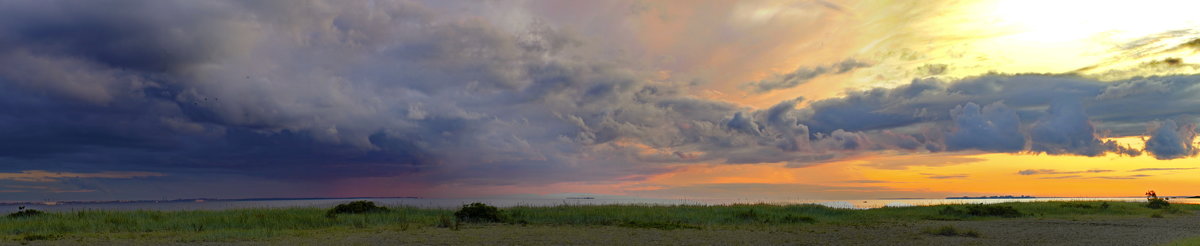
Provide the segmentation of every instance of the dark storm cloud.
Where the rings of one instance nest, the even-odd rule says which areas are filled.
[[[0,83],[3,89],[3,161],[13,170],[51,162],[52,167],[173,171],[191,168],[234,170],[268,177],[316,179],[394,175],[419,171],[444,163],[499,163],[533,159],[570,161],[558,156],[578,151],[555,143],[558,137],[579,130],[557,118],[581,111],[575,105],[610,104],[645,88],[633,71],[596,62],[547,59],[575,41],[552,30],[533,28],[523,36],[511,35],[480,21],[441,20],[418,4],[406,2],[331,4],[316,2],[255,1],[251,2],[127,1],[88,2],[28,1],[5,3],[0,40]],[[596,108],[591,112],[609,112],[613,108]],[[555,112],[555,107],[565,107],[566,113]]]
[[[756,93],[765,93],[773,90],[788,89],[798,86],[818,77],[828,74],[840,74],[848,72],[858,68],[867,67],[871,65],[852,59],[847,60],[826,66],[806,67],[799,67],[794,71],[784,74],[778,74],[763,80],[746,84],[749,89]]]
[[[1194,100],[1200,87],[1200,76],[1151,77],[1111,82],[1105,82],[1064,75],[987,75],[949,83],[932,80],[919,80],[891,89],[876,89],[849,93],[846,97],[829,99],[813,102],[800,121],[814,134],[829,133],[837,130],[863,132],[901,129],[913,134],[933,123],[950,121],[944,142],[947,150],[972,149],[1005,152],[1023,151],[1094,156],[1109,152],[1125,155],[1139,155],[1141,151],[1109,141],[1102,141],[1102,137],[1139,135],[1145,131],[1145,123],[1172,117],[1194,117],[1200,113],[1200,101]],[[989,114],[987,108],[979,109],[978,105],[988,105],[993,108]],[[922,136],[935,137],[939,135],[924,131]]]
[[[1081,102],[1077,100],[1066,99],[1053,102],[1045,115],[1032,124],[1030,132],[1032,145],[1031,150],[1037,152],[1042,152],[1052,154],[1076,154],[1090,156],[1097,156],[1114,149],[1114,146],[1106,146],[1104,142],[1098,139],[1096,131],[1085,113]]]
[[[784,163],[794,168],[875,151],[926,152],[965,150],[1091,155],[1124,149],[1099,139],[1105,130],[1121,136],[1146,132],[1133,126],[1162,119],[1195,116],[1199,110],[1197,76],[1154,77],[1108,83],[1068,76],[1026,75],[991,75],[951,82],[920,80],[897,87],[848,92],[846,96],[806,103],[799,97],[760,111],[687,95],[686,82],[654,80],[656,71],[646,71],[586,46],[590,44],[550,24],[500,25],[477,18],[446,15],[414,2],[232,1],[7,1],[0,3],[0,171],[61,170],[84,172],[123,170],[164,173],[168,179],[182,173],[231,173],[287,182],[317,182],[356,177],[398,177],[426,183],[485,184],[537,184],[634,179],[671,170],[669,166],[682,163]],[[848,72],[865,64],[849,61],[821,68],[804,69],[754,86],[771,89],[795,86],[819,75]]]
[[[1025,140],[1020,130],[1020,120],[1016,113],[1000,102],[996,102],[985,107],[981,110],[980,106],[974,103],[968,103],[952,110],[951,115],[955,124],[955,130],[946,136],[946,145],[948,150],[976,149],[980,150],[1002,152],[1015,152],[1023,150],[1025,145]]]
[[[543,24],[501,27],[478,19],[441,16],[413,2],[372,2],[340,3],[276,1],[154,1],[112,1],[78,4],[62,1],[21,1],[4,3],[0,54],[3,116],[2,157],[6,170],[48,169],[87,170],[150,170],[164,172],[231,172],[283,180],[316,181],[354,177],[391,177],[408,175],[428,181],[476,184],[524,184],[623,179],[670,170],[657,163],[717,162],[736,163],[788,162],[802,164],[836,159],[853,151],[920,145],[909,137],[882,135],[877,142],[864,133],[837,131],[812,138],[794,108],[799,99],[783,102],[771,110],[749,111],[726,103],[693,98],[683,93],[677,82],[649,80],[649,73],[576,47],[584,42]],[[827,68],[832,72],[844,72],[858,65],[849,62]]]
[[[1194,156],[1198,153],[1194,141],[1196,134],[1194,126],[1188,125],[1178,126],[1174,120],[1167,120],[1160,123],[1156,129],[1152,131],[1149,138],[1146,142],[1146,151],[1157,159],[1173,159]]]

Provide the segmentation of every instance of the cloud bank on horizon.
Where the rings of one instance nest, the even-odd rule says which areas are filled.
[[[634,180],[669,171],[678,164],[745,164],[780,163],[800,167],[871,153],[930,153],[964,151],[1100,156],[1110,153],[1171,159],[1196,157],[1196,117],[1200,112],[1200,75],[1154,76],[1108,81],[1070,75],[1030,74],[991,74],[950,81],[922,77],[892,88],[847,91],[843,96],[811,101],[795,97],[763,110],[692,94],[695,82],[669,79],[607,51],[604,42],[543,21],[503,26],[487,18],[460,16],[435,3],[376,1],[331,2],[317,1],[10,1],[0,4],[0,170],[9,173],[38,170],[79,173],[132,172],[128,177],[167,180],[182,176],[235,174],[282,183],[317,183],[364,178],[393,178],[421,184],[510,185],[543,185],[567,182]],[[870,64],[849,60],[825,67],[805,68],[749,84],[757,92],[794,87],[822,74],[841,74]],[[0,179],[0,186],[15,187],[68,177],[27,175],[22,179]],[[1132,148],[1106,138],[1147,135],[1144,148]],[[1030,174],[1069,173],[1030,169]]]

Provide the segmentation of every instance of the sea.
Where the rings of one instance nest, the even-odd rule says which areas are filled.
[[[988,204],[1012,202],[1065,201],[1092,201],[1143,202],[1147,199],[1140,197],[1085,197],[1023,198],[926,199],[921,198],[903,199],[822,200],[782,200],[730,199],[660,199],[625,197],[600,197],[481,198],[457,198],[453,199],[439,198],[335,198],[263,199],[186,199],[155,201],[100,201],[78,202],[20,202],[0,203],[0,211],[15,210],[20,206],[33,209],[62,212],[92,210],[153,210],[168,211],[191,210],[221,210],[236,209],[309,207],[326,208],[353,201],[368,200],[384,206],[407,206],[425,208],[441,208],[452,209],[467,204],[478,202],[500,207],[527,206],[594,205],[621,205],[625,204],[646,205],[718,205],[741,204],[816,204],[835,208],[856,209],[866,209],[886,207],[924,206],[950,204]],[[1200,204],[1200,198],[1170,198],[1170,203]]]

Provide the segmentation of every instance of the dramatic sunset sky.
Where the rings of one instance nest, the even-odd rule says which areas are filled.
[[[598,1],[352,1],[188,0],[102,1],[0,0],[0,201],[377,196],[476,197],[582,193],[661,198],[841,199],[987,195],[1082,196],[1138,196],[1150,188],[1163,195],[1200,195],[1196,131],[1200,112],[1200,1],[946,1],[794,0],[764,1],[628,0]]]

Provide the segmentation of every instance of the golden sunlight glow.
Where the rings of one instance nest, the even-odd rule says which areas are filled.
[[[885,197],[928,197],[932,195],[957,196],[994,195],[1029,195],[1047,197],[1061,196],[1084,197],[1122,197],[1137,196],[1147,190],[1155,190],[1164,195],[1192,195],[1200,191],[1196,188],[1200,183],[1193,178],[1200,173],[1192,159],[1158,160],[1148,156],[1128,157],[1111,155],[1102,157],[1070,156],[1054,156],[1031,154],[993,154],[944,153],[940,154],[886,155],[841,161],[801,168],[790,168],[783,164],[737,165],[686,165],[674,172],[655,176],[635,184],[625,184],[625,190],[650,190],[706,184],[742,184],[807,185],[815,190],[793,190],[798,193],[811,192],[831,192],[856,187],[874,187],[882,190],[871,195]]]
[[[1200,25],[1196,21],[1192,10],[1200,9],[1200,1],[1153,1],[1134,4],[1124,1],[1030,1],[995,1],[978,5],[970,10],[984,16],[983,20],[995,19],[996,23],[989,23],[1001,28],[1011,29],[1014,33],[990,40],[981,44],[981,49],[988,49],[1007,54],[1020,65],[1017,69],[1032,71],[1063,72],[1092,65],[1115,55],[1111,53],[1150,36],[1174,31],[1194,29]],[[1191,38],[1172,37],[1175,44],[1186,42]]]
[[[859,1],[833,1],[842,7],[836,10],[776,2],[738,4],[723,25],[743,30],[771,29],[780,31],[730,34],[757,40],[787,40],[787,43],[762,43],[767,46],[739,47],[740,42],[712,43],[707,55],[693,54],[695,59],[685,62],[704,71],[722,67],[722,73],[708,74],[715,80],[696,91],[697,95],[759,108],[768,107],[776,102],[801,96],[813,100],[835,97],[848,89],[855,90],[876,87],[892,87],[910,82],[914,78],[937,77],[950,80],[989,73],[1078,73],[1106,80],[1123,79],[1136,76],[1199,72],[1189,67],[1165,69],[1133,69],[1139,65],[1169,57],[1200,61],[1200,55],[1192,51],[1169,51],[1173,47],[1200,38],[1200,25],[1191,10],[1200,9],[1200,2],[1179,0],[1152,1],[1136,4],[1120,1],[1090,1],[1078,0],[1056,1],[1017,0],[959,1],[918,1],[863,0]],[[759,94],[745,91],[741,85],[805,67],[824,66],[845,59],[857,59],[873,65],[844,74],[822,76],[795,87]],[[643,37],[650,53],[656,55],[679,52],[690,47],[678,46],[693,28],[678,26],[680,21],[668,22],[648,18],[643,24]],[[672,18],[698,18],[694,12],[678,12]],[[931,73],[924,67],[945,67]]]
[[[1120,1],[1043,1],[1029,0],[1007,1],[996,0],[971,2],[946,1],[894,8],[904,3],[889,1],[866,1],[858,5],[863,28],[859,36],[870,41],[858,53],[848,54],[873,62],[876,66],[855,72],[851,79],[823,82],[839,86],[836,91],[884,86],[889,87],[908,82],[912,79],[930,76],[954,79],[994,72],[1003,73],[1068,73],[1086,68],[1092,68],[1082,74],[1110,80],[1139,76],[1193,71],[1164,71],[1158,70],[1110,72],[1169,57],[1200,61],[1200,55],[1190,50],[1169,52],[1170,48],[1200,38],[1200,25],[1191,10],[1200,9],[1200,1],[1152,1],[1136,4]],[[824,98],[837,95],[826,92],[799,91],[810,99]],[[935,74],[922,73],[921,66],[944,65],[946,70]]]
[[[736,46],[745,42],[714,43],[706,55],[696,55],[693,68],[722,68],[722,74],[696,91],[696,95],[762,109],[789,98],[804,97],[806,102],[841,96],[846,90],[898,86],[919,78],[937,78],[948,81],[990,73],[1069,73],[1109,81],[1140,76],[1199,73],[1200,66],[1151,67],[1163,59],[1180,59],[1185,62],[1200,61],[1200,53],[1195,49],[1180,49],[1181,45],[1200,39],[1200,22],[1193,11],[1200,8],[1200,1],[1168,0],[1138,2],[1081,0],[1045,1],[1036,0],[926,1],[861,0],[857,1],[829,1],[838,7],[826,9],[777,1],[738,3],[722,25],[737,26],[740,31],[771,27],[784,32],[734,33],[740,38],[787,40],[788,44],[773,44],[753,49]],[[640,181],[637,189],[654,189],[677,186],[732,183],[797,184],[836,187],[887,187],[899,198],[912,191],[922,194],[1071,196],[1135,196],[1151,188],[1166,194],[1193,194],[1200,182],[1187,178],[1198,173],[1193,159],[1159,160],[1147,155],[1135,157],[1117,156],[1092,157],[1015,154],[940,153],[936,154],[883,154],[800,168],[789,168],[786,164],[681,166],[676,171]],[[760,93],[747,92],[741,85],[805,67],[822,66],[853,58],[872,65],[845,73],[822,75],[795,87]],[[643,29],[648,46],[674,50],[688,30],[677,23],[655,19]],[[1143,149],[1145,136],[1107,138],[1132,149]],[[673,18],[693,18],[700,13],[674,13]],[[644,151],[645,156],[664,155]]]

